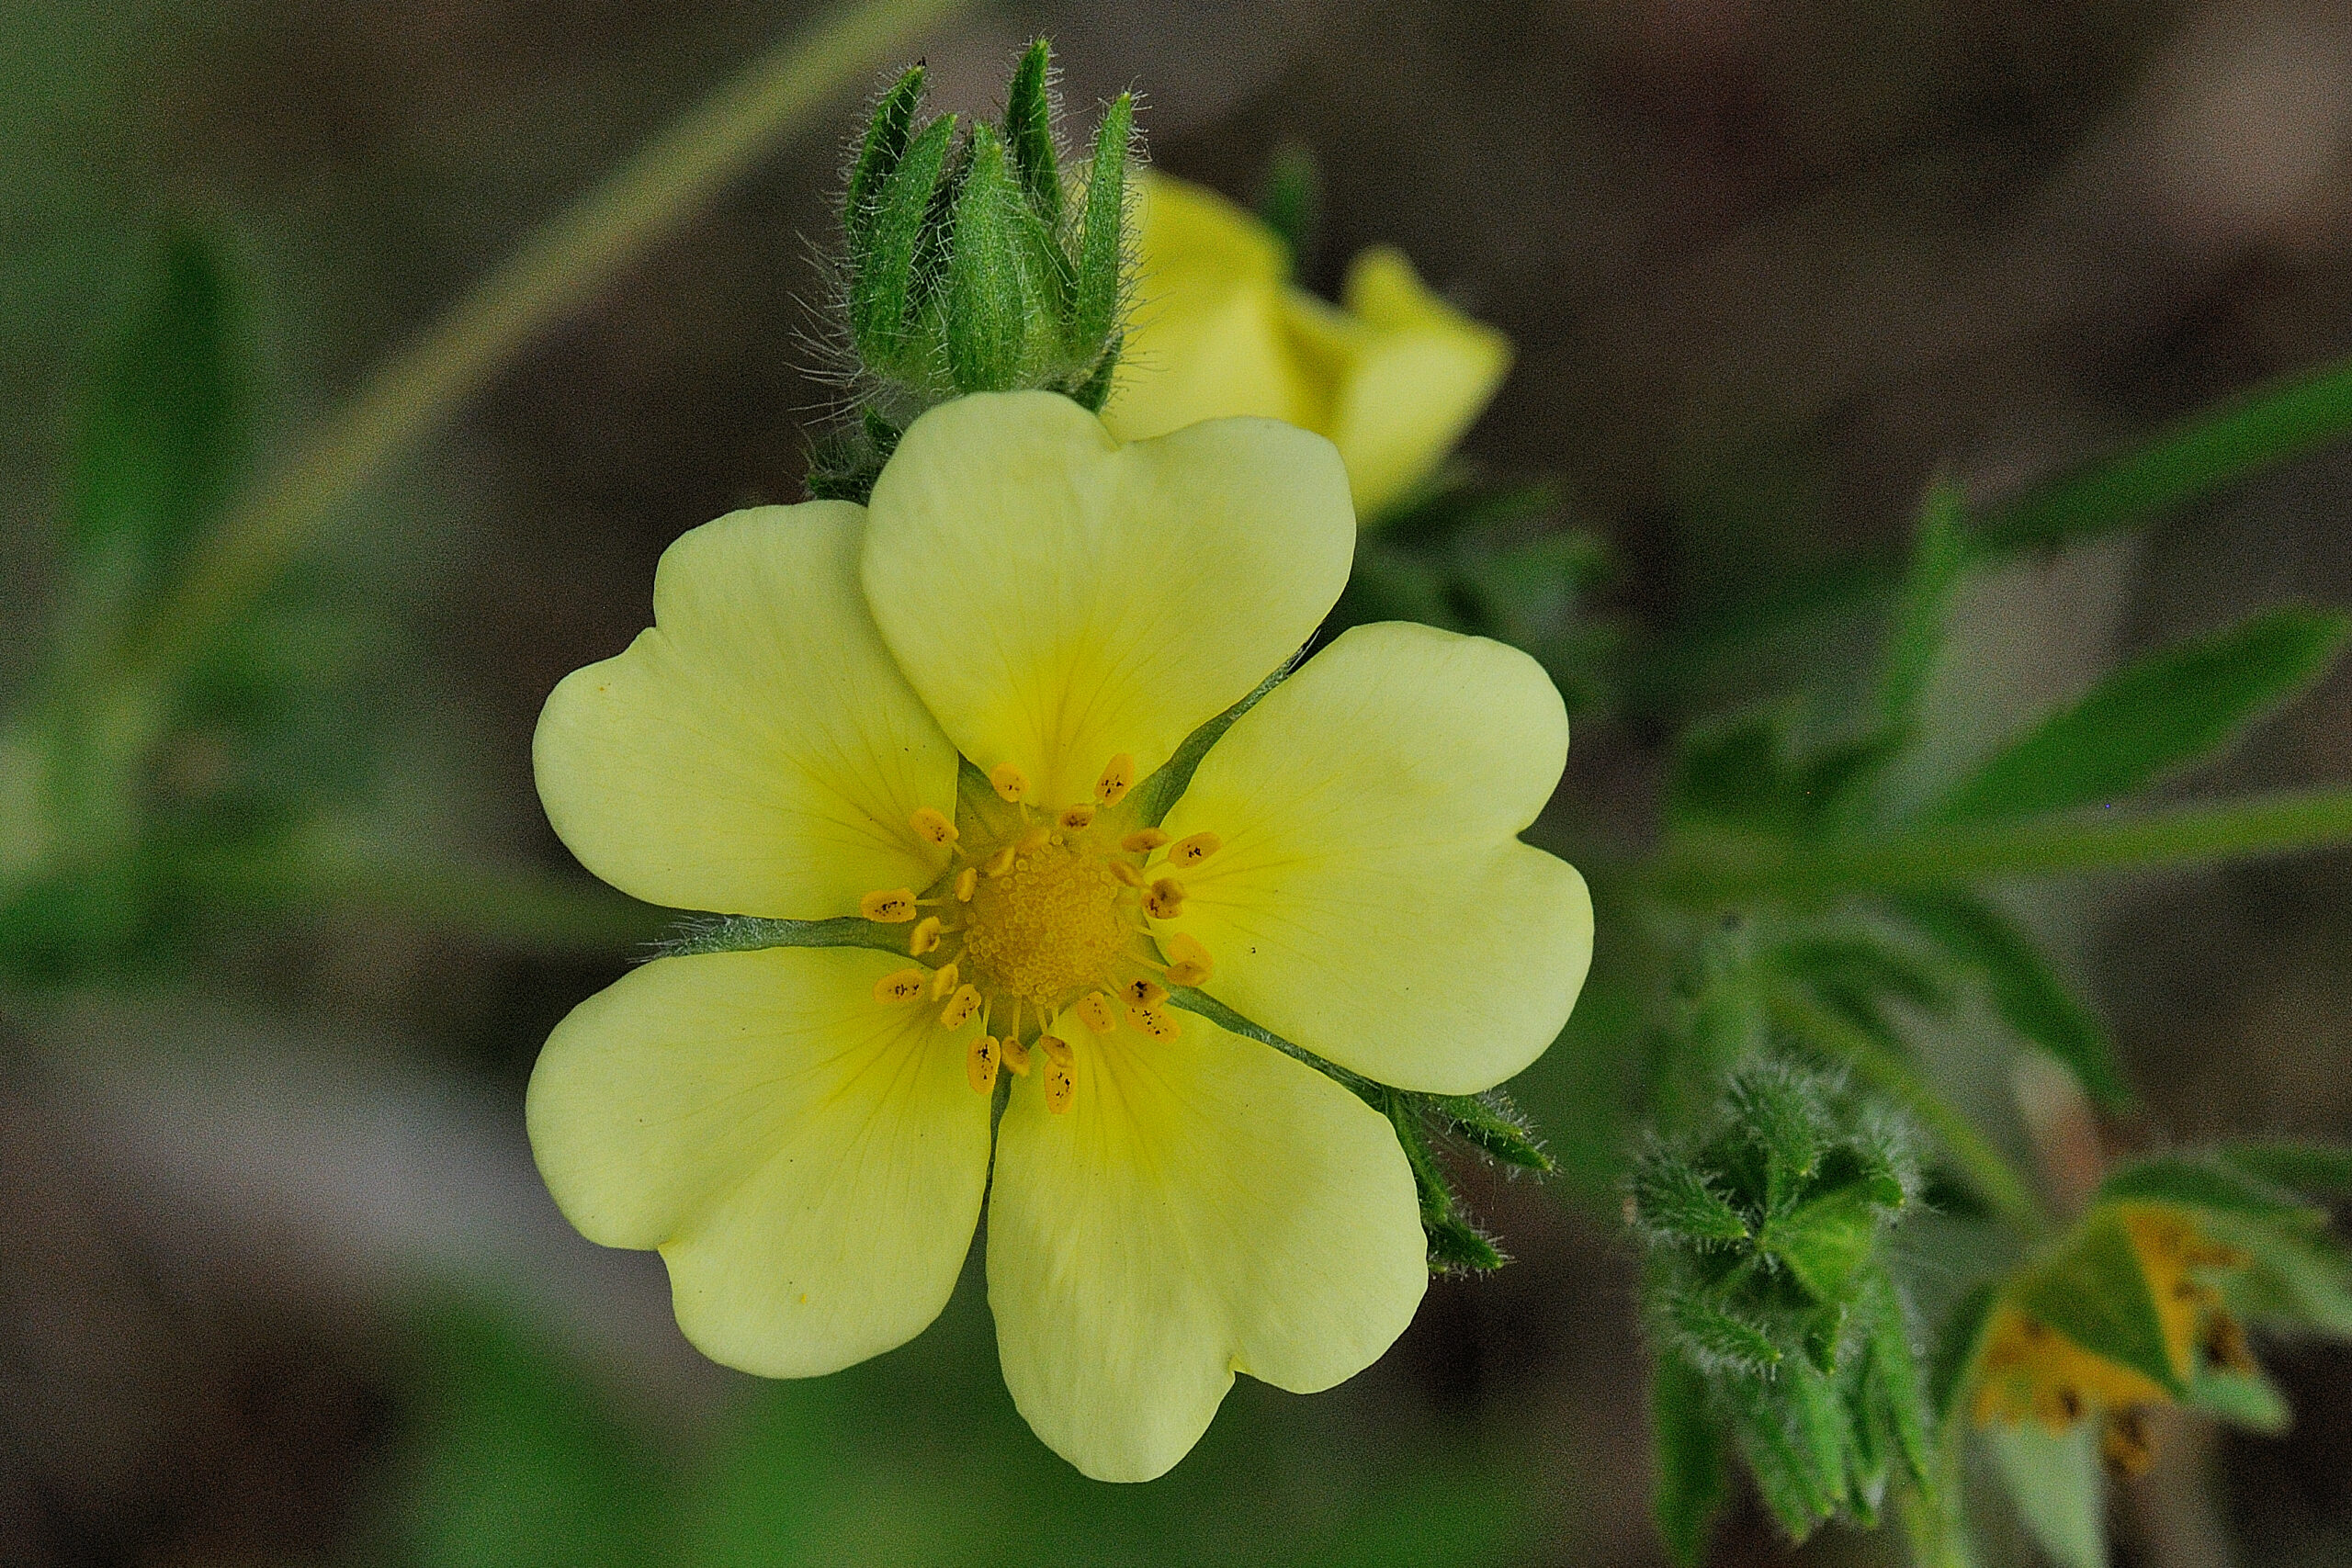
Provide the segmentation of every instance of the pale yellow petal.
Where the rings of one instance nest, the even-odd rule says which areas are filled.
[[[1181,917],[1159,927],[1199,940],[1216,963],[1205,989],[1247,1018],[1337,1064],[1396,1087],[1452,1094],[1483,1090],[1521,1070],[1549,1044],[1565,1023],[1589,964],[1593,917],[1583,880],[1571,866],[1515,839],[1549,799],[1563,769],[1569,733],[1560,695],[1534,660],[1501,644],[1401,622],[1351,629],[1244,715],[1211,750],[1162,827],[1174,838],[1213,830],[1222,848],[1182,879],[1188,892]]]
[[[1347,464],[1358,514],[1369,523],[1433,472],[1483,411],[1507,375],[1512,355],[1503,333],[1464,316],[1425,288],[1402,253],[1382,247],[1361,254],[1351,267],[1346,295],[1347,307],[1370,331],[1337,391],[1329,431]]]
[[[985,772],[1011,762],[1028,778],[1032,800],[1054,807],[1084,799],[1112,757],[1132,754],[1141,777],[1163,762],[1193,729],[1246,694],[1310,635],[1344,585],[1355,536],[1343,471],[1329,442],[1269,420],[1218,420],[1125,447],[1077,404],[1047,392],[967,396],[934,408],[913,423],[874,487],[863,579],[885,642],[956,746]]]
[[[541,797],[554,829],[592,873],[656,905],[808,919],[848,913],[869,889],[929,883],[946,853],[919,840],[908,824],[921,806],[954,810],[956,754],[891,660],[871,620],[857,577],[864,510],[843,502],[739,511],[684,535],[663,554],[654,583],[655,624],[619,656],[572,672],[548,698],[534,740],[534,764]]]
[[[1266,1047],[1180,1012],[1180,1036],[1161,1043],[1125,1029],[1102,1041],[1080,1033],[1070,1109],[1050,1113],[1035,1078],[1016,1084],[1001,1122],[988,1229],[989,1289],[1006,1381],[1016,1404],[1042,1439],[1091,1477],[1146,1481],[1173,1466],[1204,1432],[1238,1371],[1302,1393],[1329,1387],[1374,1361],[1408,1323],[1426,1286],[1425,1247],[1412,1177],[1385,1119],[1324,1076]]]
[[[606,1246],[662,1249],[670,1270],[678,1321],[688,1339],[718,1362],[765,1376],[804,1376],[833,1371],[901,1344],[928,1325],[946,1302],[972,1239],[989,1163],[989,1100],[968,1088],[963,1056],[977,1022],[955,1037],[936,1028],[933,1008],[877,1004],[875,984],[905,961],[869,949],[774,949],[655,960],[580,1005],[553,1033],[532,1075],[526,1117],[535,1156],[556,1202],[585,1236]]]

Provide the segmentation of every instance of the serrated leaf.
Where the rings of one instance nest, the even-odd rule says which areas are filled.
[[[956,118],[950,114],[933,120],[916,134],[882,186],[873,209],[862,263],[852,278],[851,319],[858,348],[869,366],[904,367],[913,344],[913,319],[918,292],[918,262],[924,246],[925,230],[956,135]]]
[[[883,187],[905,154],[913,118],[922,101],[925,68],[921,63],[906,72],[875,106],[850,180],[843,207],[843,224],[850,242],[853,271],[860,265],[863,242],[872,226],[873,210]]]
[[[2098,1435],[2094,1423],[2078,1423],[2064,1435],[2052,1435],[2032,1422],[2013,1426],[2000,1425],[1986,1428],[1984,1434],[2002,1483],[2022,1522],[2059,1568],[2107,1568],[2104,1478],[2098,1450]]]
[[[1704,1175],[1681,1159],[1661,1154],[1644,1163],[1634,1178],[1634,1193],[1637,1223],[1657,1237],[1702,1247],[1736,1245],[1749,1238],[1748,1225],[1737,1209],[1710,1184]]]
[[[1951,601],[1967,558],[1965,496],[1951,480],[1939,479],[1931,483],[1921,503],[1910,559],[1897,595],[1880,672],[1878,706],[1882,721],[1890,727],[1908,725],[1916,719],[1921,696],[1942,652]]]
[[[1696,1568],[1703,1562],[1712,1523],[1727,1493],[1726,1452],[1723,1428],[1711,1410],[1705,1379],[1679,1357],[1669,1353],[1657,1358],[1652,1378],[1651,1403],[1657,1476],[1654,1498],[1655,1517],[1670,1558],[1683,1568]]]
[[[2162,1320],[2142,1261],[2121,1221],[2112,1213],[2094,1210],[2064,1249],[2021,1277],[2009,1292],[2018,1306],[2094,1355],[2140,1372],[2177,1396],[2182,1390],[2181,1375],[2172,1361]]]
[[[1074,345],[1081,354],[1108,344],[1119,325],[1126,254],[1125,221],[1126,164],[1133,139],[1133,98],[1123,93],[1114,101],[1101,121],[1088,176],[1072,319]]]
[[[1004,141],[1012,164],[1030,207],[1049,232],[1059,224],[1062,195],[1053,129],[1051,51],[1047,40],[1040,37],[1023,53],[1009,87],[1004,123]]]
[[[2094,1101],[2107,1109],[2126,1109],[2133,1099],[2122,1077],[2110,1036],[2098,1017],[2061,982],[2026,935],[2011,920],[1984,900],[1962,893],[1904,896],[1890,899],[1890,907],[1921,933],[1983,978],[1993,1009],[2009,1027],[2066,1066]]]
[[[237,484],[247,457],[252,385],[242,314],[229,264],[215,245],[191,230],[172,234],[162,247],[147,294],[95,377],[82,417],[64,520],[74,570],[107,581],[85,584],[118,602],[152,587]]]
[[[2150,654],[2116,671],[2072,706],[2053,715],[1996,754],[1929,813],[1939,822],[1975,822],[2071,809],[2128,796],[2171,772],[2217,751],[2251,724],[2307,685],[2334,660],[2352,623],[2340,614],[2286,605],[2252,617],[2234,627]]]

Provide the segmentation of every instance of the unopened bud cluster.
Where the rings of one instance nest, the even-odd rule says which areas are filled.
[[[842,214],[848,252],[842,308],[856,362],[860,423],[819,457],[812,491],[861,499],[900,433],[922,411],[947,399],[974,392],[1040,389],[1060,392],[1099,412],[1118,361],[1125,292],[1127,166],[1134,133],[1133,100],[1124,94],[1104,112],[1089,162],[1066,172],[1056,135],[1050,51],[1041,39],[1024,53],[1012,80],[1001,125],[951,115],[923,118],[924,68],[910,69],[875,106],[854,164]]]

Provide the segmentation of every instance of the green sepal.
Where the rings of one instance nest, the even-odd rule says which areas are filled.
[[[1133,140],[1133,95],[1122,93],[1110,106],[1099,127],[1086,186],[1082,229],[1080,237],[1070,337],[1072,347],[1082,355],[1109,344],[1121,322],[1127,247],[1125,198],[1127,164]]]
[[[1011,389],[1022,384],[1025,341],[1041,302],[1021,239],[1015,208],[1022,197],[1006,164],[1004,145],[992,127],[982,124],[973,127],[968,164],[955,207],[944,295],[946,355],[950,378],[957,392],[968,393]]]
[[[1122,806],[1139,827],[1157,827],[1182,795],[1203,758],[1227,729],[1291,673],[1295,662],[1287,662],[1272,672],[1249,694],[1214,717],[1204,722],[1180,745],[1170,759],[1133,788]]]
[[[1945,797],[1930,815],[1940,822],[1979,822],[2096,805],[2133,795],[2172,771],[2213,754],[2251,724],[2310,683],[2334,661],[2352,624],[2344,615],[2290,605],[2265,612],[2223,631],[2157,651],[2116,671],[2075,705],[2052,716],[1999,751]]]
[[[1633,1222],[1657,1242],[1704,1247],[1735,1246],[1750,1240],[1750,1227],[1742,1213],[1714,1188],[1703,1173],[1661,1149],[1642,1162],[1632,1181]]]
[[[676,957],[783,947],[863,947],[906,954],[910,930],[903,924],[885,924],[853,915],[814,921],[743,916],[724,916],[685,925],[674,935],[656,943],[655,957]]]
[[[853,272],[862,265],[863,241],[871,227],[874,205],[905,153],[913,121],[923,96],[925,68],[921,63],[908,70],[880,99],[873,110],[844,199],[842,221],[850,242]]]
[[[868,367],[922,376],[930,368],[915,363],[915,312],[922,292],[918,277],[928,221],[956,135],[956,117],[948,114],[932,121],[915,135],[884,183],[873,207],[864,255],[852,278],[850,316],[857,348]]]
[[[2064,1063],[2096,1103],[2109,1110],[2129,1109],[2134,1097],[2123,1079],[2111,1038],[2101,1021],[2052,971],[2030,939],[1990,903],[1967,893],[1953,892],[1891,897],[1888,907],[1954,960],[1980,975],[1994,1010],[2017,1033]]]
[[[1502,1090],[1495,1089],[1477,1096],[1425,1096],[1426,1104],[1443,1120],[1447,1131],[1474,1147],[1485,1156],[1512,1168],[1550,1174],[1557,1166],[1542,1144],[1529,1120]]]
[[[1028,203],[1049,233],[1059,227],[1062,206],[1062,190],[1053,129],[1051,51],[1048,41],[1042,37],[1032,43],[1020,61],[1009,88],[1003,127],[1003,141]]]
[[[1655,1359],[1651,1387],[1651,1407],[1657,1475],[1654,1497],[1655,1517],[1671,1560],[1683,1568],[1698,1568],[1704,1559],[1713,1523],[1728,1492],[1727,1455],[1722,1426],[1711,1409],[1707,1381],[1679,1356],[1668,1351]]]
[[[1091,412],[1100,413],[1112,389],[1124,342],[1124,333],[1114,333],[1085,378],[1067,392],[1071,399]]]
[[[2063,1250],[2018,1278],[2007,1292],[2018,1307],[2097,1356],[2141,1372],[2177,1398],[2186,1390],[2170,1357],[2162,1322],[2140,1258],[2120,1219],[2110,1212],[2094,1210]]]
[[[1804,1202],[1767,1219],[1757,1237],[1758,1249],[1785,1266],[1813,1296],[1826,1302],[1844,1298],[1857,1274],[1871,1258],[1882,1222],[1880,1210],[1859,1186],[1837,1190]]]

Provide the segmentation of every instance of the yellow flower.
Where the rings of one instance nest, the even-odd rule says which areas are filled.
[[[532,1078],[527,1116],[538,1164],[562,1211],[594,1241],[663,1252],[682,1330],[712,1358],[767,1376],[821,1374],[915,1336],[946,1303],[989,1193],[987,1274],[1006,1382],[1035,1431],[1090,1476],[1144,1480],[1166,1471],[1203,1432],[1238,1370],[1295,1392],[1324,1389],[1371,1363],[1410,1320],[1427,1278],[1413,1179],[1386,1121],[1324,1074],[1183,1007],[1194,989],[1332,1062],[1400,1088],[1466,1093],[1525,1067],[1564,1023],[1589,958],[1590,905],[1574,870],[1516,840],[1556,784],[1568,738],[1560,698],[1534,662],[1503,645],[1401,624],[1351,629],[1230,724],[1160,823],[1155,771],[1293,655],[1337,598],[1354,541],[1341,468],[1327,441],[1265,420],[1221,420],[1125,447],[1067,399],[1023,392],[950,401],[913,424],[863,508],[838,501],[739,512],[684,536],[662,558],[653,626],[619,657],[572,673],[549,698],[534,747],[541,795],[557,831],[596,874],[652,903],[751,916],[832,920],[849,944],[659,958],[583,1004],[556,1030]],[[999,1073],[1014,1074],[991,1140]]]
[[[1501,333],[1461,314],[1426,288],[1403,254],[1385,246],[1365,251],[1350,266],[1340,310],[1288,283],[1283,247],[1266,226],[1212,191],[1148,171],[1141,179],[1138,300],[1104,422],[1125,440],[1154,437],[1204,419],[1234,415],[1272,417],[1328,435],[1340,449],[1358,516],[1371,524],[1436,469],[1490,400],[1510,367],[1510,344]]]

